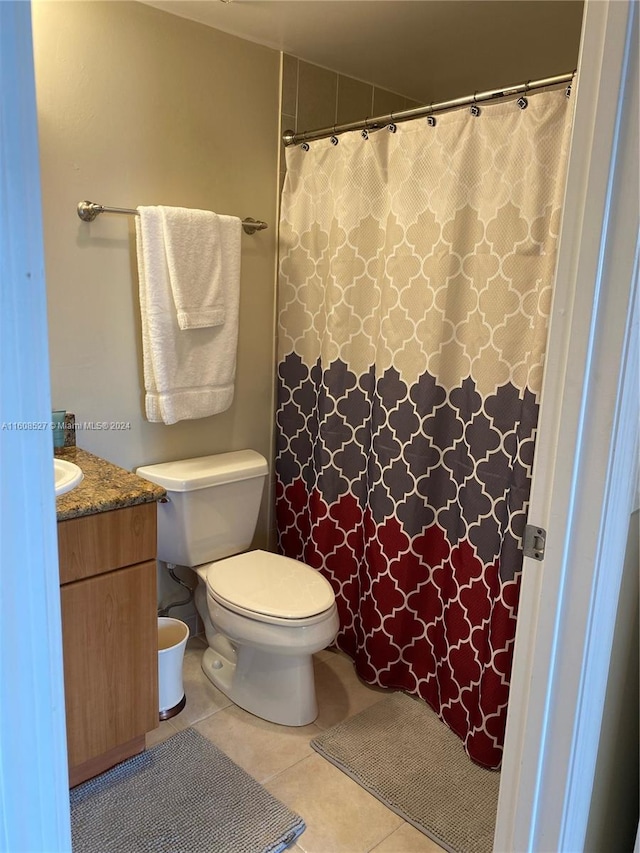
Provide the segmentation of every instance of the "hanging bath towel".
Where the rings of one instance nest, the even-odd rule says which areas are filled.
[[[171,279],[165,234],[165,211],[173,209],[157,207],[139,207],[136,228],[140,304],[141,312],[146,415],[149,421],[172,424],[182,420],[207,417],[227,410],[233,401],[237,349],[240,261],[239,249],[241,222],[239,218],[224,217],[233,221],[225,237],[231,244],[231,250],[225,253],[228,262],[219,283],[224,307],[224,321],[221,325],[181,329]],[[181,265],[174,260],[177,246],[173,246],[173,269]]]
[[[240,222],[237,217],[219,215],[208,211],[169,207],[160,207],[170,284],[180,329],[201,328],[222,325],[225,321],[225,291],[234,281],[235,274],[239,267],[240,245]]]

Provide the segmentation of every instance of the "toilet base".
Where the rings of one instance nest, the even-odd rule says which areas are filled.
[[[237,647],[235,651],[229,645],[227,650],[223,644],[214,643],[217,648],[206,648],[200,665],[208,680],[235,704],[254,715],[271,722],[287,726],[304,726],[314,721],[318,713],[315,690],[312,655],[277,655],[250,647]]]

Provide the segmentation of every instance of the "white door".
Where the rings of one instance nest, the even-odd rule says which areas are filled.
[[[586,0],[571,151],[530,510],[529,521],[548,531],[544,561],[525,558],[495,841],[495,851],[578,851],[583,850],[629,518],[636,498],[638,456],[638,19],[636,3],[619,0],[605,3]]]

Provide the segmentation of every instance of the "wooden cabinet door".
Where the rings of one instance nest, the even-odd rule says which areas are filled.
[[[65,520],[58,523],[58,548],[61,585],[91,577],[101,573],[141,563],[156,558],[156,523],[157,509],[155,503],[147,503]]]
[[[66,712],[69,765],[73,781],[73,768],[106,753],[112,753],[122,746],[158,726],[156,562],[149,561],[64,585],[61,589]],[[74,785],[80,780],[76,774]]]

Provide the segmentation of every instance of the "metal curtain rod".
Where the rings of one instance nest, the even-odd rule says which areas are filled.
[[[333,137],[352,130],[376,130],[387,125],[427,116],[437,112],[493,99],[527,92],[536,89],[571,81],[575,74],[574,72],[511,86],[501,89],[487,91],[447,101],[353,122],[299,133],[295,133],[290,130],[284,131],[282,137],[284,144],[288,146],[329,137]]]
[[[77,204],[77,213],[80,219],[86,222],[92,222],[100,213],[110,213],[130,215],[138,215],[138,211],[134,209],[130,209],[105,206],[85,200]],[[248,217],[242,220],[242,226],[246,234],[251,235],[258,231],[268,228],[268,223]]]

